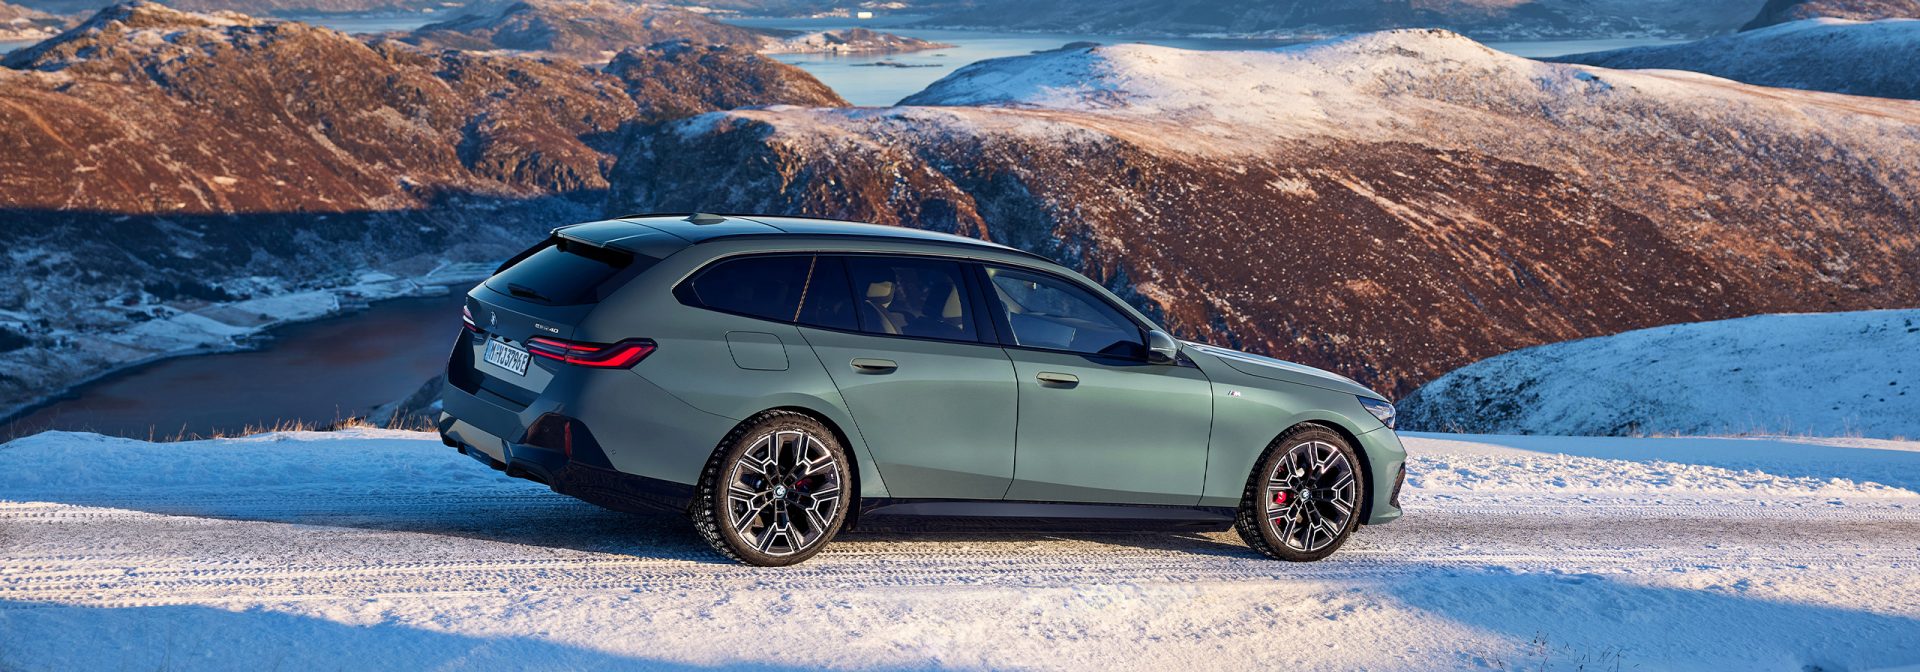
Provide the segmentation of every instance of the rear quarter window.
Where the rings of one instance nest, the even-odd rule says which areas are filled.
[[[526,300],[547,305],[578,305],[598,302],[657,261],[651,258],[556,237],[547,241],[511,261],[485,283],[492,290]]]
[[[789,254],[735,258],[721,261],[702,271],[675,291],[679,299],[689,305],[776,321],[839,329],[854,329],[855,323],[845,271],[840,260],[833,257]]]

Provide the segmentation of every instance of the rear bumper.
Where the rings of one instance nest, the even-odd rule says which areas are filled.
[[[600,446],[574,446],[571,456],[560,450],[525,443],[528,430],[540,417],[559,408],[559,404],[537,402],[518,412],[450,385],[443,390],[443,410],[436,424],[444,443],[505,474],[548,485],[552,490],[612,509],[631,512],[658,511],[686,512],[696,490],[692,484],[628,473],[615,468]]]
[[[1371,525],[1388,523],[1401,517],[1403,513],[1399,503],[1400,490],[1404,482],[1406,453],[1397,435],[1393,430],[1383,428],[1358,435],[1361,450],[1365,453],[1371,472],[1368,494],[1370,500],[1369,513],[1365,523]]]

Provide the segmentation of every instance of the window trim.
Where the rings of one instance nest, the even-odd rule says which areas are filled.
[[[988,266],[999,266],[1011,270],[1043,276],[1078,288],[1134,326],[1144,351],[1149,340],[1147,334],[1151,329],[1133,317],[1130,312],[1112,303],[1101,293],[1083,283],[1062,275],[1042,269],[1021,265],[980,261],[974,263],[978,282],[983,290],[990,290],[993,282],[988,272]],[[1021,344],[1017,343],[1006,317],[1008,313],[997,292],[985,291],[986,299],[991,305],[989,313],[1002,347],[1030,351],[1056,353],[1130,363],[1149,362],[1144,353],[1138,357],[1082,352],[1073,350]]]

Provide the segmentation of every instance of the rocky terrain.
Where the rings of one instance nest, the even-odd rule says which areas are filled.
[[[1754,16],[1762,0],[1433,0],[1413,2],[1381,2],[1377,0],[1280,0],[1252,3],[1229,3],[1212,0],[984,0],[948,8],[935,4],[927,25],[1037,31],[1135,34],[1328,35],[1405,27],[1453,29],[1482,39],[1544,39],[1632,35],[1701,36],[1731,31]]]
[[[1449,373],[1419,388],[1400,405],[1402,428],[1418,431],[1567,435],[1715,435],[1738,434],[1891,437],[1920,437],[1920,365],[1910,354],[1920,350],[1920,309],[1775,315],[1666,326],[1524,349],[1477,362]]]
[[[1768,0],[1754,19],[1742,27],[1742,30],[1754,30],[1777,24],[1824,17],[1861,21],[1870,21],[1889,18],[1920,18],[1920,3],[1915,0]]]
[[[606,62],[623,49],[668,41],[734,46],[751,51],[787,53],[871,53],[919,50],[949,46],[860,28],[807,34],[734,26],[686,9],[603,0],[521,0],[493,12],[476,13],[392,35],[392,39],[419,46],[468,50],[506,50],[555,55],[588,62]]]
[[[635,144],[614,170],[613,209],[808,213],[924,227],[983,237],[1041,252],[1109,284],[1185,336],[1249,349],[1337,371],[1398,395],[1457,366],[1517,348],[1658,325],[1781,311],[1841,310],[1915,305],[1920,293],[1920,107],[1914,103],[1755,87],[1680,73],[1640,73],[1536,62],[1499,53],[1445,31],[1393,31],[1267,52],[1196,52],[1138,45],[1073,49],[977,63],[887,110],[743,110],[695,117]]]
[[[383,12],[399,13],[445,11],[451,4],[445,0],[165,0],[167,6],[184,11],[197,12],[214,12],[231,11],[256,16]],[[19,4],[58,14],[90,13],[117,4],[114,0],[17,0]]]
[[[509,50],[547,53],[592,62],[605,62],[622,49],[665,41],[682,40],[698,43],[756,46],[775,39],[767,33],[714,21],[694,12],[674,8],[601,0],[525,0],[506,5],[495,12],[480,12],[425,26],[394,37],[402,42],[429,47],[471,50]]]
[[[0,41],[31,40],[43,39],[55,35],[74,23],[70,17],[59,16],[14,4],[0,2]]]
[[[1891,98],[1920,99],[1920,63],[1913,55],[1920,50],[1920,19],[1891,19],[1866,22],[1824,18],[1803,20],[1676,45],[1632,48],[1565,56],[1548,60],[1624,69],[1668,69],[1700,72],[1753,84]]]
[[[679,116],[746,104],[840,105],[841,101],[807,74],[752,54],[692,54],[672,45],[623,53],[613,73],[565,62],[422,49],[392,42],[369,44],[332,30],[238,15],[186,13],[146,2],[105,9],[76,30],[0,59],[0,146],[16,148],[0,154],[0,216],[9,265],[0,303],[0,409],[10,408],[104,370],[197,347],[227,347],[265,323],[333,310],[353,299],[302,290],[348,287],[365,296],[410,291],[404,280],[472,261],[495,262],[551,226],[598,215],[612,163],[639,128]]]
[[[783,104],[830,108],[848,105],[827,86],[797,69],[741,48],[717,45],[696,45],[683,42],[663,42],[644,49],[629,49],[617,54],[603,71],[617,78],[636,100],[646,102],[640,118],[650,124],[696,115],[711,110],[773,104]]]

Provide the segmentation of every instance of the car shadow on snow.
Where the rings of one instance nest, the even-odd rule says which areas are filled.
[[[1712,582],[1686,588],[1644,584],[1631,575],[1515,571],[1499,566],[1446,567],[1391,577],[1376,583],[1365,581],[1351,591],[1361,595],[1378,591],[1395,601],[1492,636],[1468,635],[1455,642],[1458,660],[1428,662],[1435,667],[1564,670],[1687,669],[1769,669],[1826,672],[1896,668],[1920,662],[1920,619],[1883,612],[1890,610],[1913,611],[1895,600],[1868,598],[1856,609],[1793,601],[1796,588],[1779,586],[1813,586],[1819,582],[1777,581],[1765,575],[1731,579],[1721,574]],[[1325,619],[1365,618],[1366,600],[1340,594],[1325,606]],[[1503,650],[1516,643],[1519,651]]]
[[[1723,468],[1738,471],[1758,471],[1778,476],[1871,482],[1920,492],[1920,450],[1898,448],[1902,443],[1865,440],[1800,439],[1788,437],[1721,438],[1709,437],[1642,438],[1638,437],[1578,437],[1535,435],[1464,435],[1406,432],[1401,436],[1418,440],[1461,441],[1545,454],[1561,454],[1589,458],[1645,462],[1658,461]],[[1411,452],[1418,454],[1417,442]]]
[[[402,670],[456,669],[653,670],[774,670],[807,669],[752,662],[705,665],[628,656],[525,636],[478,636],[438,631],[389,622],[354,624],[260,608],[237,611],[198,605],[100,607],[0,600],[0,669],[261,670],[383,669]]]

